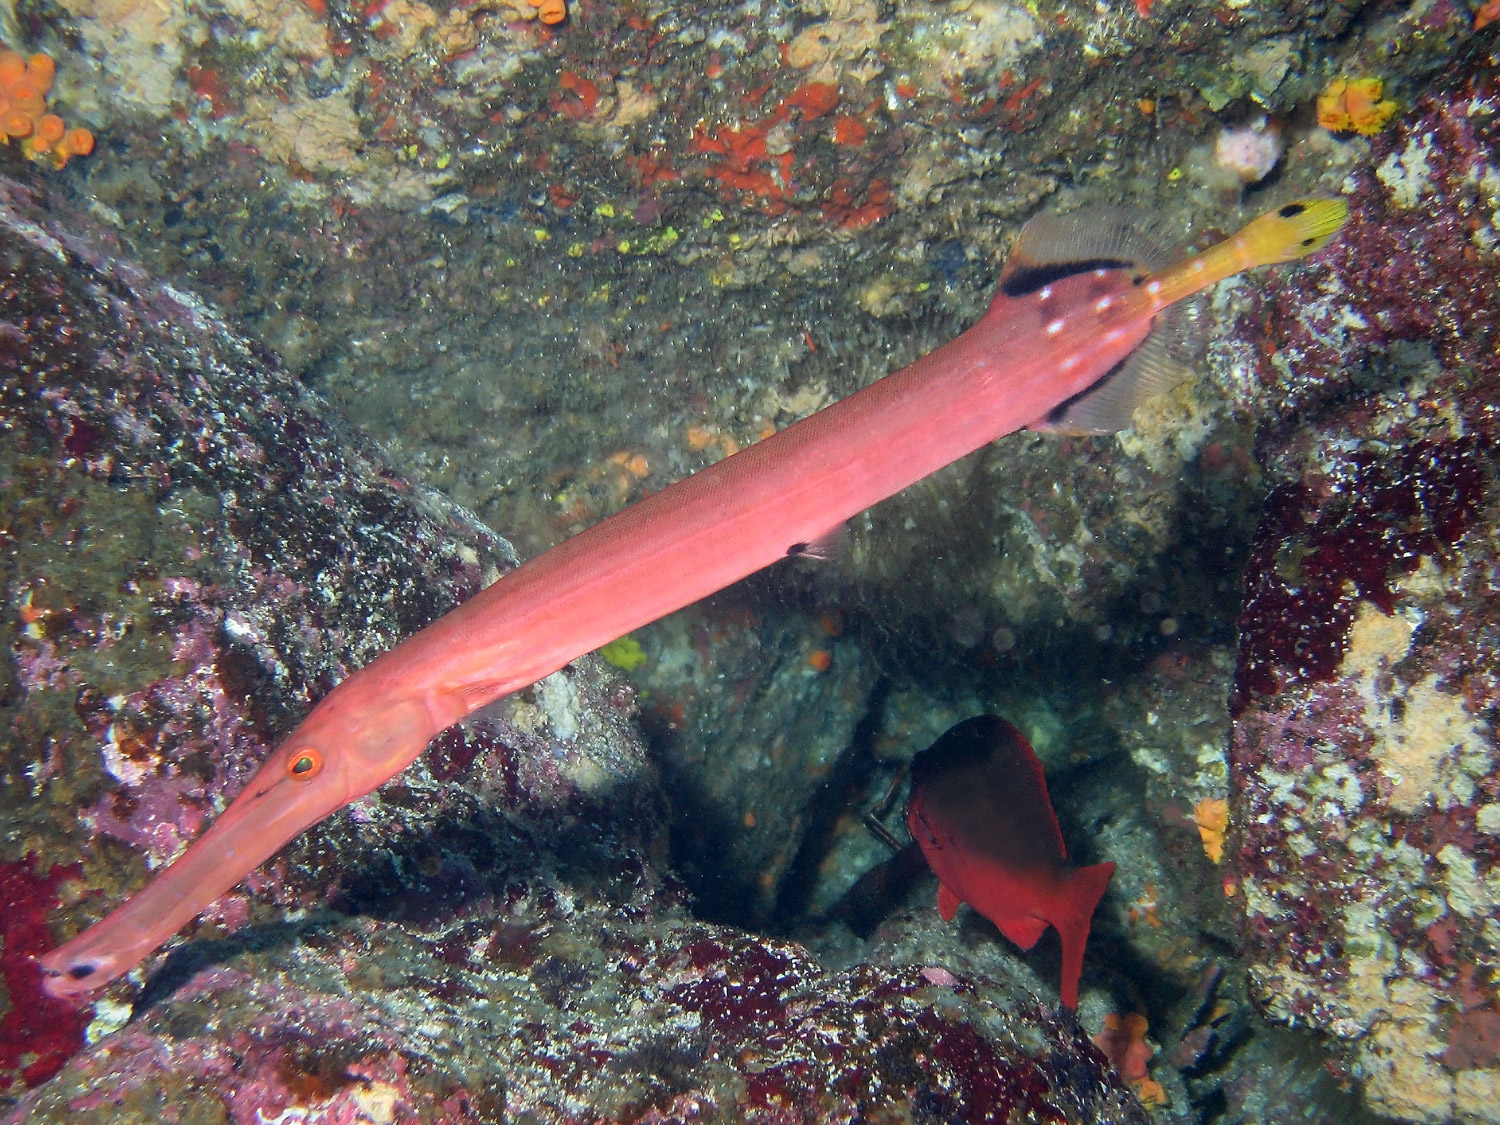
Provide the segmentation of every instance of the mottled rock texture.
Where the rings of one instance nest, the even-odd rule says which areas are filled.
[[[1246,356],[1264,383],[1286,394],[1280,417],[1262,430],[1261,451],[1272,487],[1250,556],[1235,689],[1231,797],[1252,989],[1273,1018],[1325,1032],[1339,1042],[1371,1108],[1406,1122],[1500,1122],[1500,1014],[1495,967],[1500,957],[1500,753],[1494,732],[1500,701],[1500,488],[1500,292],[1499,113],[1493,68],[1479,66],[1422,99],[1400,126],[1377,140],[1369,163],[1346,184],[1354,215],[1316,291],[1282,279],[1266,288],[1255,314],[1286,342],[1274,355]]]

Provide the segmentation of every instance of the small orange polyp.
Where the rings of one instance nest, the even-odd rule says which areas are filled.
[[[567,16],[566,0],[530,0],[531,5],[538,9],[538,18],[544,23],[551,25],[562,22]]]
[[[55,77],[55,62],[47,55],[40,53],[31,55],[26,64],[26,75],[40,93],[44,95],[50,91]]]
[[[1367,135],[1377,133],[1386,126],[1395,115],[1399,107],[1394,100],[1382,100],[1383,81],[1374,77],[1338,78],[1319,94],[1317,100],[1317,113],[1319,125],[1333,132],[1355,132]]]
[[[1229,820],[1228,799],[1205,797],[1197,802],[1192,818],[1197,827],[1205,853],[1215,865],[1222,861]]]
[[[44,98],[30,82],[23,82],[10,87],[7,92],[9,100],[13,109],[26,113],[34,117],[42,114],[45,110],[46,106]]]
[[[16,51],[6,50],[0,53],[0,87],[7,89],[21,82],[25,81],[28,69],[28,61]]]

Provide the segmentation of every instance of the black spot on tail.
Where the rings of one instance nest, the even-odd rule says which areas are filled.
[[[92,975],[97,967],[92,964],[74,964],[68,968],[67,974],[71,979],[80,980]]]

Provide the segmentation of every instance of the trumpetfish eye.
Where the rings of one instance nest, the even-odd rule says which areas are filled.
[[[290,758],[287,764],[286,771],[288,776],[297,780],[308,780],[315,776],[321,770],[323,762],[322,754],[316,749],[308,748]]]

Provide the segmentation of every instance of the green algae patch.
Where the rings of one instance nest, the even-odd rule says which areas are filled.
[[[632,672],[646,662],[648,658],[643,648],[634,637],[627,635],[601,647],[598,651],[600,656],[610,664],[626,672]]]

